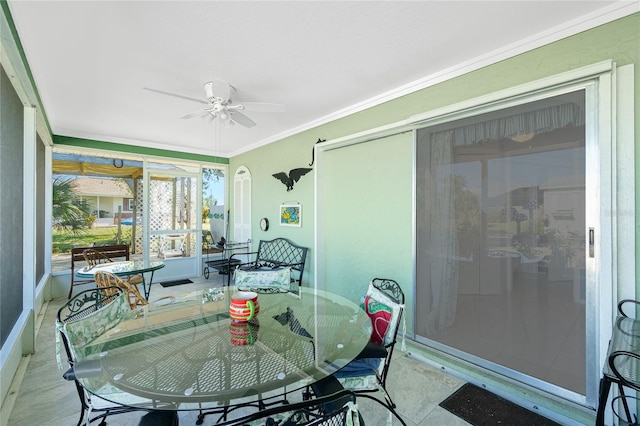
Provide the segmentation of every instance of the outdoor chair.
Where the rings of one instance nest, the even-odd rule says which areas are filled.
[[[101,264],[113,262],[113,260],[103,252],[91,248],[83,250],[83,256],[90,268],[94,267]],[[141,274],[134,275],[130,275],[126,277],[126,281],[131,284],[135,285],[139,284],[143,282],[143,278]]]
[[[308,249],[297,245],[285,238],[277,238],[273,240],[260,240],[257,252],[243,253],[237,253],[230,256],[228,260],[228,269],[233,272],[234,282],[237,288],[265,293],[272,292],[289,292],[299,293]],[[247,257],[254,259],[248,262],[241,263],[238,258]],[[232,274],[228,275],[228,286],[230,284]]]
[[[89,249],[100,252],[100,258],[106,257],[110,260],[104,259],[99,260],[100,263],[106,263],[115,259],[128,261],[130,259],[129,246],[125,244],[121,244],[117,245],[100,246],[82,247],[73,247],[71,250],[71,263],[70,267],[71,271],[70,278],[71,283],[67,299],[70,299],[73,294],[73,290],[76,285],[86,284],[95,282],[93,279],[84,278],[79,278],[76,276],[77,266],[82,265],[81,268],[85,270],[93,266],[89,263],[94,261],[84,254],[85,250]]]
[[[137,286],[120,278],[112,273],[104,271],[99,271],[94,274],[94,279],[99,288],[110,289],[117,287],[123,290],[127,295],[131,309],[135,309],[140,306],[143,306],[148,304],[147,300],[140,294]]]
[[[99,288],[83,291],[79,293],[64,304],[57,312],[57,337],[62,343],[66,354],[69,367],[62,376],[68,381],[74,381],[81,404],[81,411],[78,426],[82,424],[86,415],[86,425],[101,419],[101,425],[106,425],[106,418],[109,415],[135,411],[131,408],[112,404],[85,391],[76,377],[74,366],[76,358],[74,354],[74,345],[79,338],[86,339],[97,338],[98,334],[93,330],[114,328],[117,324],[112,318],[125,318],[131,315],[131,311],[128,305],[125,293],[117,287]],[[99,312],[105,312],[109,315],[96,316]],[[87,332],[79,332],[80,327],[85,327]],[[60,361],[60,345],[57,349],[59,361]],[[96,416],[91,418],[92,412],[97,412]]]
[[[404,425],[405,423],[395,410],[396,406],[386,388],[386,382],[392,357],[396,342],[398,330],[404,310],[404,294],[397,282],[391,279],[375,278],[371,281],[363,301],[364,308],[371,320],[373,326],[371,340],[360,354],[354,360],[334,374],[345,389],[353,390],[358,396],[362,396],[375,401],[384,406]],[[370,394],[378,392],[383,393],[384,399],[377,398]]]
[[[322,397],[297,403],[286,404],[264,410],[236,419],[217,423],[218,426],[227,426],[231,425],[240,426],[250,425],[255,426],[283,425],[294,426],[304,425],[309,426],[342,426],[351,425],[356,426],[364,424],[358,412],[354,393],[347,390],[342,390],[336,393]]]
[[[88,290],[81,292],[65,303],[57,312],[56,323],[58,341],[64,347],[69,367],[63,374],[63,378],[68,381],[74,381],[81,405],[80,417],[77,425],[80,426],[86,417],[86,425],[99,420],[101,426],[107,425],[106,416],[137,411],[150,411],[140,418],[139,426],[178,426],[178,419],[176,410],[152,410],[158,407],[136,408],[115,404],[91,394],[84,389],[77,379],[83,370],[76,370],[76,346],[85,344],[98,337],[106,331],[117,326],[122,321],[133,317],[127,298],[126,292],[118,287],[105,287]],[[60,368],[61,367],[60,352],[59,344],[56,349]],[[115,394],[121,392],[118,388],[108,389]],[[92,418],[92,412],[97,414]]]

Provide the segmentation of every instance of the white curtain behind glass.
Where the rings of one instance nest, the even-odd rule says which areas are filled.
[[[425,192],[432,195],[423,200],[424,223],[418,226],[424,230],[419,237],[422,247],[428,252],[422,258],[428,260],[418,265],[418,279],[425,292],[418,302],[425,322],[421,322],[427,337],[445,329],[454,322],[456,311],[458,287],[457,249],[452,178],[452,163],[453,131],[446,131],[431,134],[428,147],[429,163],[422,176]]]

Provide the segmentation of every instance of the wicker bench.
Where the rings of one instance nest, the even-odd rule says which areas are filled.
[[[75,275],[77,268],[86,266],[86,262],[82,252],[87,249],[92,249],[100,253],[109,259],[126,260],[130,260],[129,245],[111,245],[109,246],[87,247],[78,247],[72,248],[71,255],[71,284],[68,299],[70,299],[72,295],[74,286],[94,282],[94,279],[77,279]]]
[[[277,238],[269,241],[263,240],[259,241],[258,251],[247,253],[239,253],[231,255],[228,260],[228,270],[231,271],[236,269],[249,270],[272,269],[287,267],[291,268],[291,279],[292,283],[297,283],[298,288],[302,283],[302,279],[308,248],[297,245],[285,238]],[[236,256],[248,256],[255,256],[255,259],[249,262],[241,263]],[[229,273],[226,285],[230,285],[232,273]]]

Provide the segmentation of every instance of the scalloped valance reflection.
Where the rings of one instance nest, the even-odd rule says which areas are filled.
[[[480,143],[485,141],[501,139],[509,139],[519,142],[525,142],[540,134],[563,128],[580,126],[584,125],[584,112],[581,107],[573,103],[567,103],[559,105],[552,106],[537,110],[521,113],[506,117],[502,117],[459,127],[447,131],[453,131],[453,146],[470,145]]]

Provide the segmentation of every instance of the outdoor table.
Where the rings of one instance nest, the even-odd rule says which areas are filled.
[[[243,346],[235,346],[231,341],[229,312],[230,296],[236,291],[234,287],[224,287],[176,297],[174,303],[158,306],[144,306],[137,317],[121,322],[92,341],[73,350],[76,354],[75,373],[83,387],[99,397],[124,406],[177,410],[196,410],[227,409],[252,404],[303,388],[332,374],[354,359],[369,341],[371,323],[364,311],[357,304],[338,295],[303,287],[299,295],[290,293],[258,294],[259,314],[251,321],[258,326],[256,339]]]
[[[81,268],[76,271],[76,277],[87,279],[92,279],[94,275],[97,271],[103,271],[110,272],[117,276],[127,276],[140,274],[142,277],[142,283],[145,300],[148,300],[153,280],[154,272],[159,269],[164,268],[165,264],[161,261],[153,261],[149,262],[142,260],[132,260],[128,261],[111,262],[92,266],[88,266]],[[145,277],[145,273],[151,273],[148,282]]]

